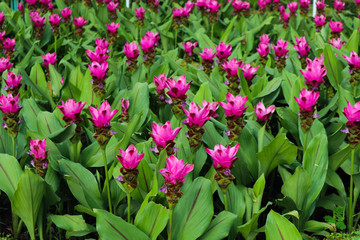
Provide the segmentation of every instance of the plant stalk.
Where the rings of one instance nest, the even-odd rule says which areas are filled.
[[[224,203],[225,211],[228,211],[227,196],[226,198],[227,193],[223,193],[223,199]]]
[[[171,240],[172,230],[173,216],[173,209],[170,209],[169,224],[169,229],[168,240]]]
[[[175,29],[175,35],[174,42],[175,40],[174,44],[174,48],[178,47],[177,46],[177,41],[178,33],[178,29]]]
[[[128,223],[131,223],[131,194],[129,193],[127,193],[127,197],[128,211]]]
[[[112,207],[111,198],[110,189],[108,173],[107,163],[106,156],[105,148],[102,148],[103,157],[104,161],[104,165],[106,181],[105,183],[107,187],[108,204],[109,206],[109,212],[112,213]]]
[[[16,159],[15,146],[15,137],[14,136],[10,137],[12,138],[12,145],[13,155]]]
[[[306,131],[304,135],[303,151],[303,155],[305,155],[305,150],[306,152],[307,145],[308,131]]]
[[[350,193],[349,202],[348,219],[348,232],[350,233],[352,232],[353,224],[353,188],[353,179],[354,165],[355,149],[352,149],[351,154],[351,164],[350,181]]]
[[[214,28],[215,24],[211,24],[211,40],[213,41]]]

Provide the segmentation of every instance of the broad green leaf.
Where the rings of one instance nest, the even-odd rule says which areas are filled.
[[[138,114],[142,114],[138,124],[135,129],[135,131],[139,130],[147,117],[149,109],[149,93],[148,84],[146,83],[136,83],[131,92],[129,96],[129,100],[130,104],[128,112],[129,114],[130,120],[135,116]]]
[[[213,102],[212,95],[208,82],[206,82],[201,85],[194,98],[193,101],[201,106],[202,106],[202,101],[205,100],[208,102]]]
[[[327,68],[327,74],[329,81],[331,84],[336,90],[340,88],[340,84],[342,80],[341,76],[341,72],[342,68],[338,61],[332,48],[331,45],[327,44],[326,45],[323,53],[324,57],[324,64]]]
[[[57,119],[54,114],[54,113],[47,112],[45,111],[40,111],[37,117],[37,126],[38,132],[41,136],[43,138],[47,137],[58,131],[62,129],[62,127]]]
[[[47,137],[52,140],[55,143],[61,143],[73,137],[75,133],[76,125],[77,124],[71,124],[67,126],[54,132]]]
[[[240,232],[245,239],[247,239],[251,233],[255,231],[257,227],[257,222],[260,216],[267,208],[271,203],[269,201],[268,204],[264,207],[260,209],[257,213],[254,213],[249,221],[242,225],[237,227],[238,232]],[[246,210],[249,211],[249,209]]]
[[[18,185],[18,183],[23,172],[19,164],[17,159],[14,158],[14,157],[7,154],[0,154],[0,189],[5,192],[11,202],[13,199],[13,197]]]
[[[351,51],[358,52],[359,43],[360,39],[360,31],[357,30],[359,29],[354,29],[353,33],[351,35],[345,45],[345,47],[349,52]]]
[[[59,228],[63,229],[67,231],[66,235],[68,239],[68,236],[83,236],[91,232],[88,227],[84,220],[82,215],[70,215],[67,214],[63,215],[50,215],[51,221]]]
[[[60,91],[62,87],[61,83],[62,77],[58,71],[57,73],[57,71],[53,65],[49,64],[49,74],[51,83],[52,91],[56,94],[54,95],[59,96],[60,92]]]
[[[300,234],[294,225],[288,220],[284,217],[277,213],[272,210],[269,212],[265,226],[265,230],[266,238],[268,240],[285,240],[289,239],[296,240],[302,240],[302,238]]]
[[[215,219],[213,219],[208,228],[205,232],[199,239],[200,240],[214,240],[223,239],[228,236],[231,227],[237,217],[235,214],[225,211],[220,212]]]

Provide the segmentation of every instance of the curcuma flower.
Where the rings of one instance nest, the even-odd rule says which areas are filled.
[[[326,0],[321,0],[316,2],[316,6],[318,14],[323,15],[325,15],[325,10],[324,10],[326,6],[325,1]]]
[[[252,84],[252,81],[256,75],[256,71],[258,70],[259,66],[255,67],[253,67],[249,64],[251,63],[248,63],[246,64],[242,67],[243,75],[249,86]]]
[[[7,71],[5,70],[10,70],[10,69],[13,65],[14,64],[9,61],[9,57],[5,58],[3,57],[1,58],[0,59],[0,88],[1,86],[2,80],[2,76],[3,72]]]
[[[167,95],[171,98],[170,100],[166,100],[166,102],[171,104],[173,107],[172,106],[172,111],[176,117],[176,118],[181,119],[182,119],[183,115],[182,106],[185,102],[186,97],[188,96],[186,94],[190,87],[191,81],[188,83],[186,83],[186,77],[187,76],[183,75],[176,80],[171,79],[167,79],[166,83],[169,90],[168,92],[167,90]]]
[[[129,118],[128,110],[129,108],[129,104],[130,106],[129,100],[128,100],[124,98],[122,98],[121,101],[121,115],[119,119],[119,122],[128,122]]]
[[[211,74],[214,62],[214,60],[213,60],[216,54],[217,53],[214,53],[212,48],[204,48],[203,52],[199,54],[202,59],[202,66],[204,70],[204,72],[208,75],[210,75]]]
[[[275,109],[275,105],[271,105],[266,108],[262,102],[258,102],[255,109],[254,110],[255,114],[257,118],[257,122],[262,125],[262,126],[266,124],[270,118],[270,116],[274,113]]]
[[[13,58],[14,54],[13,54],[16,49],[15,50],[16,41],[15,37],[14,39],[7,38],[2,42],[3,50],[4,48],[3,52],[6,56],[10,58],[10,59]]]
[[[69,25],[71,21],[71,18],[72,10],[68,8],[64,8],[61,10],[62,20],[66,25]]]
[[[295,37],[295,39],[296,45],[295,43],[294,48],[298,53],[298,58],[300,59],[303,69],[306,65],[306,59],[309,54],[310,50],[310,47],[307,42],[304,36],[299,38]]]
[[[117,33],[119,26],[120,28],[120,23],[111,22],[113,23],[109,24],[106,24],[110,40],[109,41],[110,44],[116,43],[115,42],[117,38]]]
[[[205,148],[206,152],[211,156],[214,161],[213,166],[217,172],[214,176],[214,178],[217,182],[223,193],[226,193],[228,188],[231,183],[235,178],[231,173],[231,168],[233,168],[233,163],[238,159],[236,155],[241,144],[237,144],[233,147],[229,146],[229,145],[225,147],[220,144],[216,145],[215,145],[214,151],[207,148]]]
[[[22,77],[19,72],[19,74],[17,75],[14,73],[10,71],[7,73],[7,77],[5,80],[6,85],[4,88],[7,92],[12,94],[14,96],[18,94],[19,92],[19,90],[22,85],[21,83]]]
[[[228,84],[228,91],[232,93],[233,94],[238,94],[240,91],[240,80],[238,76],[238,70],[243,67],[243,63],[242,61],[238,61],[234,58],[229,61],[225,61],[222,65],[223,68],[227,74],[226,76],[227,80],[226,84]]]
[[[30,155],[34,158],[31,162],[31,164],[35,169],[38,175],[44,178],[45,175],[48,167],[49,161],[47,158],[47,152],[50,150],[46,150],[46,138],[42,140],[37,139],[33,140],[31,138],[30,143],[30,151],[27,153]]]
[[[187,63],[191,63],[193,60],[193,51],[196,46],[197,46],[198,42],[193,43],[191,42],[182,42],[183,48],[184,46],[184,51],[185,55],[184,58]]]
[[[299,3],[300,5],[301,15],[305,16],[305,14],[306,16],[309,10],[309,6],[311,2],[310,0],[300,0]]]
[[[222,64],[226,61],[228,60],[228,58],[232,53],[231,54],[232,47],[229,43],[229,45],[227,45],[223,42],[220,42],[218,46],[216,46],[216,56],[219,60],[219,63]]]
[[[353,106],[351,106],[350,102],[348,102],[346,107],[342,110],[348,120],[345,124],[347,128],[346,133],[348,138],[349,144],[352,148],[356,147],[360,141],[360,102],[358,102]]]
[[[338,49],[341,49],[344,44],[345,46],[345,42],[341,41],[341,38],[336,38],[338,39],[332,38],[334,39],[331,39],[329,43],[334,47]]]
[[[59,35],[58,25],[59,26],[61,19],[62,18],[58,16],[60,15],[54,14],[49,16],[49,22],[52,27],[52,31],[56,37],[57,36]]]
[[[360,58],[356,52],[353,51],[350,53],[350,57],[343,55],[343,57],[348,63],[349,67],[349,71],[351,75],[350,83],[356,88],[360,80]]]
[[[83,30],[84,25],[89,21],[85,20],[82,16],[78,17],[74,17],[75,34],[78,37],[82,37],[84,29]]]
[[[135,8],[135,15],[137,19],[137,22],[138,26],[142,27],[143,25],[144,27],[144,22],[145,14],[147,10],[142,7],[138,7],[140,8]]]
[[[75,124],[79,124],[82,120],[82,118],[80,116],[82,110],[86,103],[87,102],[75,102],[75,100],[73,99],[69,99],[64,103],[61,99],[62,105],[56,105],[63,114],[63,119],[67,124],[71,124],[71,123]]]
[[[303,75],[305,79],[305,83],[309,88],[310,90],[319,91],[320,87],[320,85],[324,82],[323,78],[325,77],[327,73],[327,69],[326,68],[323,64],[323,60],[316,59],[313,61],[309,59],[307,59],[307,66],[305,71],[301,70],[300,71]]]
[[[166,75],[167,74],[160,74],[158,77],[154,76],[154,83],[156,87],[156,90],[158,99],[158,103],[162,105],[164,103],[165,99],[165,90],[167,87],[167,83],[168,79]]]
[[[139,55],[139,48],[135,41],[130,43],[130,45],[127,41],[124,46],[124,53],[127,59],[127,63],[128,65],[126,69],[128,71],[131,73],[132,73],[136,70],[137,66],[137,59]]]
[[[334,22],[336,21],[330,21],[329,25],[331,30],[331,36],[332,40],[334,38],[340,38],[340,35],[343,29],[344,29],[343,27],[343,23],[340,21]]]
[[[316,31],[319,32],[325,24],[326,22],[326,16],[324,15],[315,15],[314,20],[314,21],[316,25]]]
[[[300,115],[301,123],[301,127],[305,133],[306,132],[310,129],[310,128],[313,122],[316,117],[315,110],[315,106],[319,97],[319,92],[311,91],[304,89],[302,89],[300,93],[300,94],[299,98],[294,97],[300,108],[299,117]]]
[[[110,57],[106,55],[107,51],[107,49],[99,47],[96,47],[94,52],[88,49],[85,50],[87,55],[91,62],[99,62],[97,63],[101,64],[107,60]]]
[[[118,109],[111,111],[111,108],[107,100],[105,100],[100,107],[101,108],[96,108],[89,106],[89,110],[92,116],[93,117],[88,119],[93,123],[95,130],[94,137],[97,141],[99,144],[101,148],[105,148],[111,136],[114,134],[112,130],[110,130],[111,126],[110,127],[110,122],[111,120],[118,111]]]
[[[146,67],[151,66],[154,62],[154,60],[156,52],[156,48],[155,48],[158,44],[160,37],[158,33],[154,34],[153,32],[149,32],[149,31],[142,37],[140,45],[144,55],[144,63]]]
[[[280,38],[277,43],[278,44],[273,46],[273,47],[276,57],[275,57],[277,69],[280,71],[285,67],[286,63],[287,52],[290,51],[287,49],[288,43],[288,41],[284,41],[284,40]]]
[[[159,171],[165,179],[165,185],[161,189],[166,195],[167,200],[170,209],[173,209],[183,194],[180,190],[185,180],[185,176],[193,170],[194,166],[193,164],[184,164],[182,159],[178,160],[173,154],[167,158],[166,169],[160,169]]]
[[[3,118],[4,122],[2,125],[7,131],[8,135],[14,138],[16,137],[19,130],[19,124],[21,121],[19,117],[18,116],[22,106],[19,106],[19,95],[16,95],[14,98],[12,94],[8,94],[6,97],[4,94],[0,96],[0,109],[4,114]]]
[[[138,154],[138,152],[134,145],[130,145],[125,151],[119,148],[120,154],[115,156],[117,157],[117,158],[120,162],[122,166],[120,170],[121,176],[120,174],[116,180],[117,180],[121,182],[125,188],[127,192],[127,193],[131,193],[137,186],[138,184],[137,177],[139,172],[137,169],[137,167],[142,159],[144,158],[144,153],[140,154]]]
[[[334,3],[334,7],[337,11],[337,13],[341,13],[343,11],[345,4],[346,3],[339,0],[335,0]]]
[[[174,129],[171,128],[171,126],[170,121],[167,121],[163,126],[157,124],[157,123],[153,122],[152,125],[152,132],[148,134],[152,137],[152,138],[156,145],[154,149],[155,153],[159,153],[164,149],[166,149],[167,154],[170,155],[174,154],[174,144],[175,146],[174,140],[178,133],[181,129],[183,127],[178,127]]]
[[[92,78],[93,90],[93,91],[101,97],[105,94],[106,91],[104,87],[106,83],[107,73],[108,69],[108,65],[107,61],[102,62],[104,63],[92,62],[88,67],[91,73]]]
[[[50,54],[52,53],[46,53],[46,55],[41,55],[43,60],[43,64],[47,69],[49,66],[49,64],[53,65],[55,64],[57,60],[57,56],[55,52],[54,53]]]

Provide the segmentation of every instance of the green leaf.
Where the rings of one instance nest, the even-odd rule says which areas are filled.
[[[71,124],[67,126],[54,132],[47,137],[52,140],[55,143],[61,143],[69,139],[74,136],[76,127],[76,124]]]
[[[358,52],[358,48],[360,39],[360,31],[359,33],[358,29],[354,29],[353,33],[352,33],[347,42],[345,45],[345,47],[349,52],[351,51]]]
[[[246,240],[250,234],[255,231],[257,226],[257,222],[260,216],[267,208],[271,203],[269,201],[268,204],[257,212],[253,214],[250,220],[244,224],[240,226],[237,227],[238,233],[239,231]],[[247,211],[249,210],[248,208]]]
[[[168,222],[169,216],[169,210],[165,207],[159,204],[153,203],[155,202],[149,202],[141,213],[136,215],[135,222],[135,226],[137,227],[145,233],[152,239],[156,239],[166,226]]]
[[[202,235],[209,225],[213,215],[213,203],[211,183],[210,180],[199,177],[189,186],[183,196],[175,207],[174,211],[173,222],[173,226],[172,239],[191,240],[196,239]]]
[[[324,51],[324,64],[327,68],[327,74],[329,81],[333,87],[337,90],[340,88],[340,84],[342,80],[341,74],[342,68],[341,64],[339,64],[339,62],[336,57],[331,45],[327,44],[326,45]]]
[[[29,232],[31,239],[35,239],[35,226],[39,211],[43,204],[43,197],[45,193],[45,183],[41,177],[33,173],[29,170],[26,170],[20,178],[17,189],[15,191],[12,204],[14,213],[22,219],[26,226]]]
[[[284,164],[289,164],[293,162],[296,158],[297,154],[297,147],[287,139],[285,134],[278,134],[275,139],[265,146],[261,152],[257,153],[257,157],[260,161],[262,172],[267,176],[273,169],[279,165]]]
[[[91,232],[88,227],[82,215],[70,215],[67,214],[63,215],[50,215],[50,217],[53,223],[59,228],[63,229],[67,231],[66,235],[68,239],[68,236],[83,236]]]
[[[54,114],[54,113],[47,112],[45,111],[40,111],[37,117],[37,126],[38,132],[41,136],[43,138],[50,136],[54,133],[58,132],[57,131],[62,129],[62,127],[57,119]]]
[[[96,228],[99,235],[101,239],[107,239],[130,240],[134,239],[139,240],[145,240],[150,239],[146,234],[137,228],[133,225],[126,222],[121,218],[114,215],[104,210],[94,209],[94,211],[96,214]]]
[[[19,164],[17,159],[14,158],[14,157],[7,154],[0,154],[0,189],[5,192],[11,202],[13,199],[13,197],[18,185],[18,183],[23,172]]]
[[[215,219],[213,219],[208,228],[205,232],[199,239],[200,240],[212,240],[223,239],[228,236],[231,227],[237,217],[238,216],[234,214],[226,211],[223,211],[217,215]]]
[[[289,239],[296,240],[302,240],[302,238],[300,234],[294,225],[288,220],[284,217],[277,213],[272,210],[269,212],[265,226],[265,230],[266,238],[268,240],[285,240]]]
[[[210,89],[209,84],[210,83],[206,82],[201,85],[194,98],[193,101],[194,102],[202,106],[202,101],[205,100],[208,102],[212,102],[213,101],[212,94]]]
[[[139,130],[147,117],[149,109],[149,93],[148,84],[146,83],[136,83],[131,92],[129,96],[129,102],[130,104],[128,112],[131,120],[136,114],[142,114],[138,124],[135,129],[135,131]]]
[[[52,90],[58,97],[60,93],[60,91],[62,87],[61,83],[60,83],[62,79],[61,75],[57,71],[53,65],[49,64],[49,73],[51,84]]]

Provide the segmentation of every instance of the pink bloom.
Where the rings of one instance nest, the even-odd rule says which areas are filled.
[[[334,38],[330,40],[330,44],[334,47],[338,49],[341,49],[344,44],[345,46],[345,42],[343,42],[342,43],[341,38],[337,38],[337,39]]]
[[[213,60],[214,56],[215,58],[216,53],[213,53],[213,49],[211,48],[204,48],[203,52],[198,54],[200,55],[200,57],[204,60]]]
[[[56,57],[57,57],[55,51],[52,55],[51,53],[46,53],[45,57],[44,55],[41,55],[43,59],[43,65],[47,67],[49,66],[49,64],[53,65],[55,64],[57,60]]]
[[[210,103],[205,100],[202,101],[202,106],[209,109],[209,117],[211,117],[215,118],[219,116],[216,112],[218,108],[219,104],[218,102],[212,102]]]
[[[289,21],[290,17],[290,13],[283,12],[280,18],[281,18],[280,21],[282,18],[283,22],[283,23],[287,23]]]
[[[81,15],[80,17],[76,18],[75,16],[74,19],[74,24],[76,28],[81,28],[89,21],[85,20],[84,19]]]
[[[158,32],[154,33],[151,31],[147,31],[144,36],[145,37],[151,39],[155,42],[155,46],[159,45],[158,44],[159,39],[160,41],[160,36]]]
[[[229,61],[225,61],[222,65],[222,66],[230,78],[231,77],[238,77],[238,69],[242,67],[243,66],[243,62],[242,61],[238,61],[234,58]]]
[[[242,67],[243,74],[245,79],[249,82],[256,76],[256,73],[254,73],[258,70],[259,66],[257,67],[253,67],[248,63],[246,64]]]
[[[294,49],[299,53],[299,55],[305,57],[309,55],[310,47],[307,42],[304,36],[299,38],[295,37],[296,45],[294,45]]]
[[[310,0],[299,0],[299,2],[301,6],[301,7],[306,8],[310,5],[311,1],[310,3]]]
[[[48,10],[52,11],[53,9],[53,5],[54,4],[50,3],[48,5]]]
[[[286,11],[285,6],[281,5],[279,8],[279,13],[281,14],[285,13],[285,9]]]
[[[343,27],[343,23],[339,21],[335,22],[336,21],[330,21],[329,25],[332,32],[333,33],[339,33],[344,29]]]
[[[95,52],[90,51],[92,50],[87,49],[85,50],[91,62],[97,62],[101,64],[102,63],[106,60],[109,56],[106,55],[107,49],[99,48],[101,47],[96,47],[95,50]]]
[[[161,93],[166,87],[167,89],[167,85],[168,77],[167,79],[166,74],[160,74],[158,77],[154,76],[154,83],[156,87],[156,91],[159,93]]]
[[[9,93],[6,97],[3,93],[0,97],[0,109],[4,114],[9,113],[18,113],[22,107],[23,106],[19,106],[19,95],[13,97],[13,95]]]
[[[31,138],[30,143],[30,151],[27,153],[32,156],[36,159],[46,159],[46,154],[48,150],[46,150],[46,138],[42,140],[37,139],[33,140]]]
[[[6,36],[6,31],[5,30],[2,32],[0,32],[0,40],[3,41],[5,36]]]
[[[124,53],[128,59],[133,59],[138,57],[139,55],[139,49],[137,44],[135,43],[137,42],[131,42],[130,45],[127,41],[126,44],[124,46]]]
[[[167,159],[166,169],[160,169],[159,171],[163,176],[166,182],[170,182],[172,184],[178,184],[185,181],[185,176],[190,172],[193,170],[194,166],[193,164],[188,164],[186,163],[184,164],[182,159],[178,160],[174,155],[169,156]]]
[[[183,8],[181,7],[179,8],[175,8],[172,10],[173,18],[175,18],[183,16]]]
[[[159,125],[154,122],[152,124],[152,132],[148,134],[150,135],[157,146],[157,147],[166,148],[169,144],[173,142],[176,136],[181,129],[183,127],[180,127],[173,129],[171,127],[170,121],[167,121],[163,126]]]
[[[227,169],[232,168],[233,163],[238,159],[236,156],[240,146],[240,142],[233,147],[229,145],[225,147],[220,144],[216,145],[215,146],[214,150],[211,150],[207,148],[205,148],[206,152],[211,156],[214,161],[213,166],[216,169],[222,168],[223,169]]]
[[[3,12],[0,12],[0,24],[3,24],[4,20],[5,22],[6,16],[4,14],[4,10]]]
[[[314,20],[314,21],[317,26],[321,26],[325,25],[326,21],[326,16],[324,15],[319,15],[321,16],[315,15]]]
[[[107,28],[109,33],[116,34],[119,27],[120,27],[120,23],[116,23],[116,25],[113,21],[111,24],[106,24]]]
[[[300,111],[303,111],[310,112],[314,110],[314,107],[317,103],[317,101],[319,97],[319,92],[311,91],[304,89],[302,89],[300,93],[300,94],[299,98],[294,97],[296,101],[299,105],[300,109]]]
[[[191,81],[188,83],[186,83],[186,79],[185,75],[181,75],[177,80],[167,79],[166,83],[169,90],[167,93],[171,98],[178,99],[183,99],[183,100],[187,98],[186,92],[188,91],[190,87]]]
[[[227,103],[219,102],[219,103],[225,111],[225,115],[227,116],[231,116],[240,117],[242,116],[244,112],[247,107],[245,107],[245,104],[248,98],[247,96],[243,97],[242,97],[239,95],[235,97],[230,93],[228,91],[227,96]]]
[[[325,0],[319,0],[321,1],[317,1],[316,4],[317,10],[322,10],[326,7]]]
[[[72,10],[68,8],[63,8],[61,12],[62,17],[65,19],[70,19],[71,13],[72,15]]]
[[[360,58],[356,52],[352,51],[350,54],[350,57],[349,57],[345,55],[343,55],[344,58],[348,63],[351,69],[356,69],[360,68]]]
[[[36,4],[38,0],[26,0],[26,2],[30,5],[35,5]]]
[[[58,26],[61,20],[61,18],[56,14],[52,14],[54,15],[50,15],[49,18],[49,22],[51,25],[52,26]]]
[[[205,5],[208,10],[208,12],[217,13],[219,11],[221,4],[219,3],[215,0],[209,0],[204,3],[207,5]]]
[[[129,106],[129,100],[128,100],[124,98],[122,98],[121,101],[122,112],[126,112],[127,113]]]
[[[191,10],[192,10],[195,4],[196,3],[194,3],[189,0],[189,2],[188,0],[185,4],[185,7]]]
[[[193,53],[194,48],[197,46],[198,42],[193,43],[191,42],[184,42],[182,43],[184,47],[184,52],[188,53],[188,54],[190,57]]]
[[[287,49],[288,43],[288,41],[282,41],[284,40],[280,38],[277,43],[277,45],[274,45],[273,48],[277,57],[281,57],[286,55],[289,50]]]
[[[335,0],[334,2],[334,6],[335,8],[338,12],[342,12],[343,8],[344,9],[345,4],[346,3],[339,0]]]
[[[14,39],[7,38],[4,42],[3,40],[3,48],[6,50],[13,51],[15,47],[16,41],[15,37]]]
[[[138,152],[134,145],[131,144],[125,151],[121,149],[119,149],[120,153],[120,155],[116,155],[116,156],[120,162],[123,168],[128,169],[136,169],[141,160],[144,158],[144,153],[140,154],[138,154]]]
[[[107,50],[109,46],[109,45],[106,39],[104,37],[103,39],[99,38],[97,39],[95,39],[95,44],[96,46]]]
[[[23,10],[24,12],[24,4],[20,2],[18,5],[18,10],[22,12]]]
[[[32,12],[28,15],[30,15],[30,18],[33,23],[34,26],[37,27],[41,28],[45,26],[46,17],[41,17],[39,13],[37,12]]]
[[[9,57],[5,58],[3,57],[1,58],[0,59],[0,72],[1,74],[5,71],[10,69],[13,65],[13,63],[9,62]]]
[[[267,45],[269,44],[262,43],[261,42],[258,46],[257,50],[260,56],[267,56],[270,50],[269,46]]]
[[[98,79],[104,79],[107,75],[108,68],[108,64],[105,60],[104,62],[100,64],[101,63],[96,62],[92,62],[91,65],[88,66],[92,76]]]
[[[235,11],[241,12],[245,12],[245,11],[249,10],[250,7],[250,3],[246,1],[236,0],[234,0],[232,3],[232,5]]]
[[[143,37],[142,37],[141,41],[140,45],[141,43],[141,48],[144,53],[146,53],[153,52],[156,45],[155,45],[156,43],[154,38],[150,38],[145,36]]]
[[[305,84],[313,89],[317,91],[319,88],[320,84],[324,83],[324,82],[323,78],[326,76],[327,72],[326,68],[321,60],[316,59],[313,61],[309,59],[307,59],[307,66],[305,71],[301,70],[300,71],[303,75],[305,79]]]
[[[39,2],[44,5],[48,5],[51,1],[52,0],[40,0]]]
[[[207,120],[210,120],[209,115],[210,112],[208,108],[206,107],[200,108],[202,107],[197,106],[194,102],[191,102],[189,106],[189,110],[187,110],[183,107],[182,106],[183,110],[187,117],[187,119],[185,119],[183,123],[189,126],[190,127],[194,125],[201,127],[204,125]]]
[[[71,122],[72,123],[76,123],[82,120],[80,117],[81,112],[86,103],[87,102],[75,102],[75,100],[73,99],[69,99],[64,103],[61,99],[62,105],[57,105],[57,106],[64,116],[63,115],[63,120],[67,122],[67,123]]]
[[[111,108],[107,100],[105,100],[100,107],[101,108],[96,108],[89,106],[89,110],[93,118],[90,118],[90,120],[94,125],[95,126],[101,128],[105,128],[110,126],[110,122],[111,120],[118,111],[118,109],[111,111]]]
[[[260,43],[267,44],[270,42],[270,39],[268,35],[266,34],[264,34],[260,36]]]
[[[264,104],[262,102],[258,102],[258,103],[254,111],[257,117],[257,120],[261,122],[266,122],[274,112],[275,110],[275,105],[270,105],[269,107],[265,108]]]
[[[108,4],[107,3],[107,8],[109,12],[116,12],[117,8],[119,4],[120,3],[116,3],[112,1]]]
[[[293,1],[295,2],[291,2],[287,4],[287,6],[289,9],[291,13],[295,13],[296,12],[298,7],[297,2]]]
[[[20,81],[21,83],[22,77],[20,74],[20,73],[17,75],[14,73],[10,71],[7,74],[7,79],[6,77],[5,81],[8,87],[9,88],[11,89],[16,88],[21,86]]]
[[[258,0],[257,2],[259,6],[260,9],[262,10],[266,9],[267,3],[266,1],[262,0]]]
[[[343,109],[343,112],[348,120],[346,124],[348,126],[352,126],[356,128],[360,127],[359,126],[360,118],[360,102],[358,102],[352,107],[349,101],[347,104],[347,105],[348,106]]]
[[[140,7],[136,9],[135,7],[135,16],[140,20],[145,18],[145,12],[148,11],[143,8],[143,7]]]
[[[216,55],[219,60],[222,59],[226,59],[231,55],[231,51],[232,47],[229,43],[229,45],[227,45],[223,42],[220,42],[218,46],[216,48]]]

